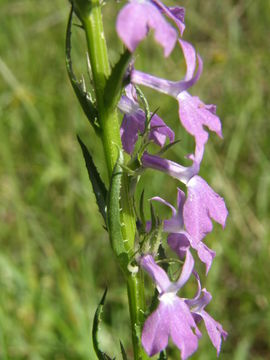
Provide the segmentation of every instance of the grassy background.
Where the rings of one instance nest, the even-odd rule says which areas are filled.
[[[93,134],[73,94],[66,75],[64,57],[64,39],[68,8],[67,1],[0,0],[0,242],[0,359],[95,359],[90,340],[91,323],[96,306],[105,286],[109,285],[108,300],[104,315],[102,344],[112,354],[117,354],[119,337],[130,350],[130,336],[128,326],[127,301],[121,275],[116,267],[89,184],[75,134],[79,133],[93,152],[103,174],[101,145],[93,139]],[[269,309],[270,237],[270,163],[269,86],[270,40],[268,31],[270,20],[270,6],[267,0],[237,0],[215,1],[185,0],[187,29],[184,37],[195,44],[204,60],[204,72],[200,81],[192,91],[204,100],[218,105],[218,113],[223,121],[224,142],[210,136],[201,173],[213,187],[225,197],[230,212],[226,232],[217,226],[206,242],[218,253],[204,285],[215,295],[209,309],[212,315],[223,324],[229,335],[220,355],[220,359],[270,359],[270,313]],[[183,72],[179,49],[175,50],[171,58],[164,61],[161,50],[148,39],[140,47],[137,58],[138,67],[175,79],[180,78]],[[176,103],[172,99],[148,92],[153,111],[158,105],[160,114],[172,126],[182,141],[171,153],[171,158],[177,159],[193,149],[193,143],[178,124]],[[151,186],[145,188],[148,197],[159,194],[174,202],[176,183],[162,175],[149,172],[145,178]],[[122,5],[110,0],[104,9],[111,61],[117,58],[120,45],[114,31],[115,15]],[[85,70],[85,44],[80,29],[75,29],[73,41],[73,58],[77,74]],[[197,355],[192,358],[202,360],[215,359],[215,351],[205,335]],[[170,355],[172,359],[179,359],[176,351]]]

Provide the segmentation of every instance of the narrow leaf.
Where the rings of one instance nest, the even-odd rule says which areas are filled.
[[[156,228],[158,224],[158,222],[157,217],[156,217],[154,208],[152,202],[150,202],[150,206],[151,220],[151,231],[154,231]]]
[[[127,68],[129,63],[131,59],[131,53],[126,49],[124,53],[120,57],[118,61],[114,66],[108,79],[107,80],[104,92],[104,98],[105,104],[107,108],[112,108],[116,107],[120,97],[122,90],[125,85],[124,81]]]
[[[141,89],[137,86],[135,86],[136,92],[143,104],[143,105],[145,112],[145,128],[144,132],[147,132],[145,131],[150,130],[150,124],[152,116],[148,102],[144,94]]]
[[[121,341],[120,340],[120,344],[122,357],[123,360],[128,360],[127,357],[124,347]]]
[[[68,22],[66,33],[66,67],[70,82],[83,110],[89,121],[98,134],[100,130],[98,122],[98,113],[93,100],[92,99],[90,94],[86,91],[84,87],[83,82],[77,80],[73,70],[71,56],[71,32],[73,12],[73,7],[72,5],[69,17]]]
[[[176,140],[176,141],[170,143],[163,147],[156,155],[160,156],[161,155],[162,155],[172,147],[180,142],[180,140]]]
[[[121,226],[121,222],[120,211],[121,213],[120,204],[121,181],[122,175],[122,169],[123,155],[120,151],[119,157],[116,163],[112,174],[108,198],[107,224],[108,226],[111,244],[114,252],[118,259],[120,265],[123,271],[126,271],[129,262],[128,255],[125,248],[124,244],[124,240],[122,236]]]
[[[106,208],[107,190],[99,174],[91,156],[86,146],[85,145],[77,135],[77,137],[78,141],[81,147],[82,152],[84,157],[85,163],[92,186],[96,199],[97,204],[100,212],[106,224]]]
[[[96,310],[93,323],[92,332],[92,336],[94,349],[97,356],[99,360],[112,360],[107,354],[100,350],[99,345],[98,337],[100,326],[101,321],[102,321],[101,317],[106,297],[107,292],[107,288],[106,288],[103,295],[101,300]]]

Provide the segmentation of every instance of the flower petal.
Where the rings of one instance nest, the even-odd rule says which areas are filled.
[[[135,114],[129,115],[125,115],[122,122],[120,132],[123,148],[128,154],[132,154],[134,150],[135,145],[138,139],[138,132],[142,133],[144,130],[145,125],[144,122],[144,114],[143,112],[138,110]]]
[[[119,36],[130,51],[133,52],[141,41],[147,36],[150,28],[154,29],[156,41],[163,47],[165,56],[168,56],[174,48],[177,38],[177,32],[165,19],[157,7],[147,0],[141,1],[134,0],[122,8],[118,16],[116,26],[117,32]]]
[[[184,263],[181,274],[175,285],[176,285],[178,289],[182,288],[186,282],[187,282],[190,277],[194,267],[194,260],[192,255],[190,251],[187,248],[185,261]]]
[[[181,260],[185,258],[186,253],[190,246],[190,242],[188,237],[186,236],[185,232],[180,232],[182,233],[173,233],[169,234],[167,240],[168,244],[173,251],[178,255]]]
[[[196,67],[196,51],[194,47],[189,43],[183,40],[179,40],[181,39],[178,40],[183,52],[185,58],[186,66],[186,71],[185,80],[191,80],[193,77]],[[200,73],[201,75],[203,64],[201,59],[199,56],[198,63],[199,61],[199,66],[201,66]]]
[[[173,309],[174,310],[170,312],[171,316],[171,329],[170,333],[173,341],[176,346],[180,349],[181,353],[181,358],[186,359],[190,356],[197,350],[198,344],[198,339],[201,335],[198,329],[187,305],[180,298],[176,298],[174,302]],[[195,335],[192,329],[197,330]]]
[[[149,139],[154,141],[154,142],[162,148],[165,144],[167,137],[171,143],[172,142],[173,142],[175,137],[174,133],[157,114],[152,115],[151,123],[150,121],[151,128],[150,132]]]
[[[210,105],[206,105],[197,97],[191,96],[188,92],[184,91],[179,94],[177,98],[179,103],[179,115],[181,123],[188,132],[195,137],[196,145],[202,148],[208,139],[208,132],[204,128],[205,125],[209,130],[216,132],[218,136],[222,138],[222,130],[221,123],[219,117],[215,113],[214,108]]]
[[[202,318],[205,324],[206,329],[210,339],[217,351],[217,355],[219,355],[221,347],[223,337],[223,340],[226,340],[228,334],[224,329],[223,331],[222,325],[212,318],[206,311],[202,310],[199,314]]]
[[[155,90],[169,95],[175,98],[178,98],[179,94],[194,85],[198,80],[202,72],[203,64],[201,59],[199,55],[197,55],[198,69],[195,75],[191,78],[178,81],[172,81],[154,76],[134,69],[131,73],[131,79],[132,83],[149,87]],[[190,74],[193,68],[193,65],[189,66],[187,63],[187,73],[186,78]],[[180,44],[184,43],[179,41]]]
[[[214,251],[206,246],[201,240],[197,245],[196,249],[199,257],[202,262],[205,263],[206,267],[206,276],[211,268],[212,262],[216,254],[215,251]]]
[[[174,218],[177,214],[177,211],[171,204],[160,197],[156,196],[157,197],[153,197],[149,200],[152,201],[157,201],[169,207],[172,211],[172,214]]]
[[[173,177],[181,181],[182,183],[187,184],[192,177],[199,172],[200,165],[195,160],[190,167],[185,167],[179,164],[169,160],[153,155],[148,154],[150,153],[145,152],[141,159],[143,167],[150,168],[164,172]]]
[[[185,194],[181,189],[177,188],[178,191],[177,196],[177,210],[169,203],[163,199],[159,197],[154,197],[149,200],[153,201],[151,200],[157,201],[169,207],[172,211],[172,217],[169,219],[164,220],[163,231],[166,232],[172,233],[176,233],[180,232],[183,228],[184,225],[183,220],[183,207],[185,199]]]
[[[170,325],[171,313],[170,315],[171,308],[161,301],[158,308],[149,316],[145,322],[142,333],[142,344],[145,350],[150,357],[162,351],[167,346],[169,337],[170,329]]]
[[[182,37],[185,28],[184,19],[185,13],[185,9],[182,7],[168,7],[164,5],[161,1],[157,0],[153,0],[153,1],[162,11],[165,14],[171,19],[173,20],[179,29],[181,35]]]
[[[216,193],[211,188],[201,177],[196,175],[187,183],[188,191],[188,196],[184,206],[183,215],[185,224],[187,231],[197,243],[208,233],[211,232],[213,227],[211,219],[213,219],[224,227],[225,227],[226,220],[228,213],[224,200]]]
[[[122,96],[118,104],[118,108],[122,113],[130,115],[134,114],[139,108],[139,104],[131,98],[127,96]]]
[[[161,293],[168,291],[167,290],[171,285],[171,283],[166,273],[161,267],[156,264],[152,255],[145,255],[141,257],[139,261],[142,268],[147,271],[150,276],[151,276],[155,283],[160,294]]]
[[[145,128],[145,114],[143,110],[139,108],[134,112],[127,113],[124,117],[121,126],[120,133],[123,147],[125,151],[129,154],[133,153],[135,145],[138,139],[138,133],[143,133]],[[169,138],[170,142],[174,142],[174,133],[164,122],[158,115],[154,114],[151,120],[150,127],[151,127],[149,137],[149,139],[154,141],[158,146],[163,147],[165,144],[167,137]],[[123,109],[123,102],[122,107]],[[127,102],[124,103],[127,104]]]

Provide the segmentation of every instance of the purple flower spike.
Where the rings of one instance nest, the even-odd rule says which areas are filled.
[[[217,356],[219,355],[223,337],[223,340],[226,340],[228,334],[224,329],[223,331],[222,325],[212,318],[204,309],[208,305],[212,298],[211,294],[205,289],[201,289],[200,281],[197,275],[197,280],[199,285],[199,289],[198,293],[194,299],[185,301],[190,308],[196,322],[197,323],[203,320],[208,334],[211,341],[213,345],[217,351]],[[201,298],[201,292],[204,293]]]
[[[189,167],[185,167],[174,162],[160,157],[155,155],[151,155],[145,152],[141,159],[143,167],[150,168],[161,171],[166,173],[172,177],[177,179],[181,181],[182,183],[187,184],[191,178],[199,172],[200,165],[197,161],[193,161],[193,164]]]
[[[226,220],[228,213],[224,200],[216,193],[211,188],[201,177],[196,175],[187,183],[188,191],[188,197],[184,205],[183,213],[184,221],[187,231],[197,243],[204,238],[207,233],[211,232],[213,227],[211,219],[213,219],[224,227],[225,227]]]
[[[155,40],[164,48],[164,56],[168,57],[175,45],[177,38],[177,32],[164,18],[160,10],[149,0],[131,0],[120,12],[117,19],[116,28],[119,36],[130,51],[134,52],[139,43],[147,36],[149,29],[153,29],[155,33]]]
[[[144,325],[142,336],[142,345],[149,356],[153,356],[163,350],[167,345],[170,336],[175,344],[181,351],[181,358],[186,359],[196,351],[198,344],[198,339],[201,335],[188,306],[183,299],[177,296],[177,292],[186,282],[189,278],[193,269],[194,263],[193,258],[188,251],[180,278],[177,283],[171,283],[165,271],[155,263],[153,257],[150,255],[143,256],[140,261],[141,266],[148,272],[155,282],[160,295],[158,308],[148,317]]]

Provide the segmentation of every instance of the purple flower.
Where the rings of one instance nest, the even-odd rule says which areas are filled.
[[[194,299],[190,300],[189,299],[185,300],[186,304],[189,306],[191,313],[192,313],[196,323],[197,323],[203,320],[208,334],[211,341],[213,345],[217,351],[217,355],[219,355],[223,337],[223,340],[226,340],[228,334],[224,329],[223,331],[222,325],[212,318],[204,309],[208,305],[212,298],[211,294],[205,289],[201,289],[200,281],[198,275],[194,273],[197,279],[198,287],[198,291]],[[204,294],[201,296],[201,292]]]
[[[186,259],[180,276],[177,282],[172,283],[163,269],[157,265],[151,255],[142,256],[140,260],[140,264],[149,274],[155,282],[159,295],[159,304],[156,310],[149,316],[145,322],[142,333],[142,345],[149,356],[153,356],[163,350],[167,345],[170,336],[174,343],[181,351],[181,358],[186,359],[196,351],[198,344],[198,339],[201,335],[187,304],[184,299],[177,296],[177,292],[182,288],[189,278],[193,269],[194,261],[190,252],[187,252]]]
[[[204,238],[207,233],[211,232],[213,227],[211,219],[222,225],[223,229],[225,227],[228,211],[225,204],[224,199],[214,192],[212,188],[208,185],[206,181],[199,176],[195,175],[187,184],[188,190],[188,196],[184,206],[183,213],[184,222],[188,233],[195,239],[197,243]]]
[[[135,145],[138,139],[138,135],[139,133],[143,134],[145,127],[145,112],[141,109],[139,107],[134,89],[130,84],[126,89],[127,96],[122,96],[122,97],[118,105],[118,107],[121,111],[125,113],[121,126],[120,132],[122,143],[124,149],[127,153],[132,154],[134,150]],[[169,138],[170,143],[174,141],[174,133],[164,122],[157,114],[154,114],[151,119],[150,124],[149,140],[151,140],[159,146],[162,147],[164,146],[167,138]]]
[[[146,153],[144,153],[141,160],[143,167],[155,169],[164,172],[180,181],[186,185],[188,190],[188,196],[183,208],[183,217],[185,226],[188,233],[197,244],[204,238],[207,233],[211,232],[213,227],[211,219],[213,219],[224,227],[228,213],[224,200],[207,184],[207,182],[197,175],[199,168],[199,161],[202,157],[202,153],[200,148],[197,152],[198,158],[191,156],[190,157],[193,161],[193,165],[189,167],[182,166],[172,161],[165,159]],[[203,257],[207,255],[203,254],[205,249],[201,248],[200,251]]]
[[[125,5],[118,15],[116,26],[117,32],[119,36],[130,51],[134,52],[139,43],[146,37],[150,29],[154,30],[155,38],[158,43],[163,47],[165,56],[168,56],[174,48],[178,35],[176,30],[166,21],[158,7],[150,0],[130,0],[129,4]],[[178,15],[168,10],[174,17],[180,21],[179,17]],[[159,8],[161,4],[158,0]]]
[[[184,224],[183,212],[185,201],[185,195],[183,191],[178,188],[177,199],[177,210],[169,203],[163,199],[159,197],[154,197],[150,200],[158,201],[171,208],[172,212],[172,218],[164,220],[163,227],[163,231],[169,233],[168,238],[168,243],[172,250],[178,255],[180,259],[184,258],[186,253],[191,247],[197,251],[198,256],[201,260],[206,266],[206,275],[210,269],[213,260],[215,256],[215,252],[207,247],[202,241],[198,241],[191,236],[185,229]],[[149,229],[150,224],[148,224]]]
[[[197,54],[198,68],[197,73],[194,75],[196,67],[196,53],[194,48],[188,43],[182,40],[179,40],[186,62],[187,69],[184,80],[176,82],[166,80],[135,70],[132,71],[131,75],[131,79],[133,83],[147,86],[161,92],[172,96],[177,99],[179,106],[179,116],[182,124],[189,134],[195,137],[196,146],[202,148],[208,139],[208,132],[203,128],[206,127],[212,131],[217,133],[218,136],[222,137],[222,131],[220,119],[216,114],[216,107],[213,105],[206,105],[197,96],[191,96],[186,90],[197,82],[202,72],[202,68],[203,66],[201,58]]]

